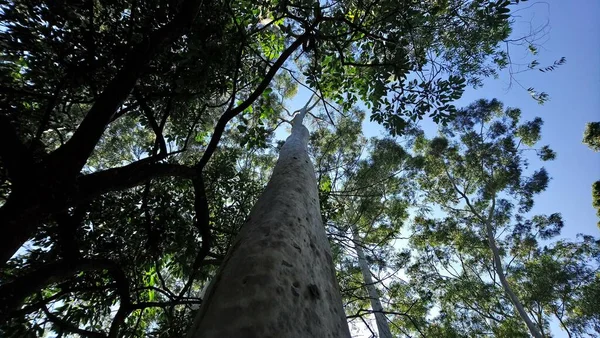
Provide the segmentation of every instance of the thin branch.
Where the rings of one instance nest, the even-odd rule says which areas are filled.
[[[93,331],[82,329],[71,323],[70,323],[54,314],[49,311],[45,304],[41,308],[44,313],[49,320],[55,325],[61,329],[61,330],[71,332],[79,335],[83,337],[98,338],[106,338],[105,334]]]
[[[138,90],[134,90],[134,95],[150,125],[151,128],[155,134],[157,143],[159,147],[160,151],[160,157],[164,157],[167,153],[167,149],[165,140],[163,135],[161,126],[157,123],[152,110],[149,106],[147,102],[139,92]],[[168,112],[164,115],[168,117]],[[165,125],[164,124],[161,120],[161,125]],[[165,117],[162,121],[166,121]]]
[[[75,262],[71,262],[66,260],[46,264],[33,271],[28,273],[0,286],[0,312],[3,317],[18,309],[27,297],[44,288],[54,283],[58,283],[71,277],[79,272],[105,270],[109,272],[117,284],[118,291],[123,301],[129,299],[128,281],[125,275],[121,269],[115,262],[105,259],[82,259]]]
[[[210,220],[208,203],[202,174],[199,174],[193,181],[195,196],[195,211],[196,215],[195,220],[195,224],[201,234],[202,244],[200,249],[196,256],[192,267],[192,271],[187,282],[178,295],[178,299],[182,298],[192,285],[195,279],[198,269],[200,268],[203,261],[209,254],[212,243],[212,235],[210,229]]]
[[[278,71],[295,50],[303,44],[308,39],[309,34],[305,33],[293,42],[279,57],[269,70],[261,82],[249,96],[248,98],[235,108],[229,109],[223,114],[217,123],[210,141],[202,157],[195,167],[200,172],[202,171],[212,156],[216,149],[228,122],[247,108],[260,96],[270,83]]]

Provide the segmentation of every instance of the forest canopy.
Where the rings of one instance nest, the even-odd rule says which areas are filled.
[[[514,71],[509,46],[525,47],[531,51],[526,70],[548,72],[565,63],[564,57],[547,66],[538,63],[536,35],[512,39],[513,11],[523,5],[519,0],[369,1],[124,0],[102,1],[4,0],[0,2],[0,334],[7,337],[169,337],[185,335],[193,326],[194,318],[240,240],[238,235],[269,181],[284,143],[276,137],[289,125],[298,130],[298,114],[310,131],[307,150],[314,171],[320,211],[348,323],[382,337],[527,337],[550,337],[550,324],[555,322],[572,337],[600,334],[600,274],[600,241],[586,234],[572,242],[558,237],[564,224],[559,210],[549,215],[531,213],[536,197],[546,189],[552,173],[529,164],[532,152],[542,161],[553,161],[557,155],[549,145],[540,145],[543,119],[525,120],[518,107],[506,107],[496,99],[486,97],[465,107],[454,106],[467,87],[481,88],[485,79]],[[386,135],[367,139],[361,127],[366,119],[380,124]],[[591,123],[583,140],[597,150],[598,123]],[[425,119],[438,123],[437,135],[426,135],[418,123]],[[299,112],[290,110],[292,103],[306,95],[315,100]],[[533,99],[544,104],[549,94],[528,87]],[[310,295],[319,299],[320,293],[309,286]]]

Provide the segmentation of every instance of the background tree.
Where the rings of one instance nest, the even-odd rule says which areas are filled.
[[[345,288],[346,310],[350,318],[359,318],[365,323],[363,316],[372,313],[375,318],[376,327],[380,337],[392,337],[387,317],[392,311],[386,311],[384,298],[390,277],[396,273],[394,269],[395,251],[393,247],[400,234],[400,230],[407,215],[411,192],[409,187],[410,175],[410,156],[392,139],[372,139],[368,158],[355,161],[345,168],[345,179],[341,180],[331,193],[331,198],[342,208],[328,223],[334,242],[338,245],[343,256],[340,262],[340,279]]]
[[[390,317],[401,315],[410,318],[405,312],[390,310],[387,306],[394,306],[389,301],[390,285],[397,281],[399,261],[407,258],[406,253],[397,254],[394,246],[398,240],[400,230],[407,215],[406,211],[412,197],[410,181],[412,175],[409,154],[392,138],[367,140],[361,133],[361,124],[364,114],[353,109],[335,122],[336,128],[332,130],[323,125],[317,128],[311,136],[312,152],[315,159],[323,217],[333,249],[338,278],[341,285],[346,314],[352,327],[357,330],[369,330],[375,336],[377,331],[381,337],[392,330],[401,331],[401,327],[389,328]],[[375,323],[370,319],[375,315]]]
[[[532,336],[549,336],[549,320],[554,317],[568,333],[582,335],[594,325],[591,317],[582,318],[571,308],[583,298],[588,288],[593,288],[597,277],[598,241],[588,236],[580,243],[561,241],[551,245],[542,245],[560,233],[563,223],[559,214],[528,216],[534,204],[534,197],[546,188],[549,178],[545,169],[531,170],[525,150],[535,151],[541,160],[553,160],[556,154],[547,146],[533,148],[541,137],[542,120],[538,118],[527,122],[520,122],[520,110],[512,108],[503,109],[497,100],[482,100],[458,111],[454,121],[441,130],[438,137],[431,139],[420,136],[415,143],[415,150],[424,168],[418,179],[419,187],[429,210],[437,210],[433,218],[427,210],[415,218],[411,244],[418,254],[408,270],[416,287],[432,290],[441,310],[436,321],[454,335]],[[575,321],[581,320],[586,323],[578,328],[569,325],[571,315]]]

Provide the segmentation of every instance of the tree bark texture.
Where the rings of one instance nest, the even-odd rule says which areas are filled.
[[[391,338],[393,337],[390,330],[386,316],[383,312],[383,308],[376,288],[363,250],[361,244],[360,236],[357,227],[353,223],[352,227],[353,235],[353,240],[358,259],[359,264],[365,285],[365,287],[368,293],[371,305],[371,308],[374,314],[379,336],[381,338]]]
[[[188,337],[287,337],[350,337],[349,331],[335,274],[330,247],[321,218],[317,187],[314,169],[307,152],[309,131],[301,124],[305,110],[294,119],[292,133],[283,146],[269,183],[251,212],[208,290]]]

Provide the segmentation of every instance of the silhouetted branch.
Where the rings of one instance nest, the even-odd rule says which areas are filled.
[[[17,185],[26,179],[27,173],[33,169],[34,162],[28,149],[21,141],[11,123],[7,117],[0,115],[0,158],[2,159],[3,167],[7,170],[9,178]]]
[[[212,242],[212,235],[210,229],[209,209],[206,194],[204,182],[201,173],[193,181],[195,196],[195,214],[196,212],[195,224],[201,234],[202,242],[201,248],[197,254],[192,267],[192,271],[187,282],[179,294],[178,299],[182,298],[191,286],[202,263],[209,253]]]
[[[167,150],[166,143],[162,131],[162,127],[157,123],[152,110],[149,106],[147,102],[140,93],[136,90],[134,90],[134,95],[139,103],[141,108],[149,123],[151,128],[156,136],[156,141],[159,147],[160,151],[159,153],[162,158],[167,155]],[[161,123],[161,125],[164,125],[165,118]],[[167,116],[168,112],[164,115]]]
[[[50,312],[46,305],[42,305],[42,309],[47,318],[55,325],[59,327],[61,330],[69,332],[75,333],[83,337],[98,338],[106,338],[105,334],[93,331],[82,329]]]
[[[128,301],[129,297],[129,282],[122,270],[115,262],[105,259],[83,259],[73,262],[64,260],[46,264],[33,271],[28,273],[0,286],[0,318],[4,318],[10,315],[14,311],[19,308],[25,299],[36,292],[52,284],[61,282],[80,272],[107,270],[115,280],[118,292],[122,300]]]
[[[187,0],[182,3],[176,16],[167,24],[151,33],[148,38],[133,47],[126,60],[123,67],[102,92],[73,135],[66,143],[49,156],[48,163],[61,168],[61,174],[66,176],[75,175],[82,169],[102,135],[106,127],[113,117],[117,109],[130,93],[139,77],[144,71],[148,63],[166,46],[184,33],[195,18],[203,2],[198,0]]]
[[[271,67],[263,79],[255,89],[248,97],[248,98],[236,107],[228,110],[221,116],[216,125],[210,141],[201,159],[196,165],[196,169],[201,172],[212,156],[216,149],[228,122],[251,105],[263,92],[268,86],[278,71],[295,50],[303,44],[308,38],[310,34],[306,33],[296,39],[280,56]]]

